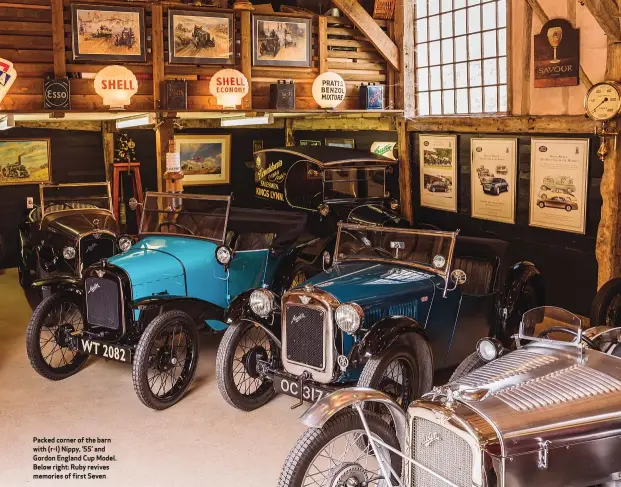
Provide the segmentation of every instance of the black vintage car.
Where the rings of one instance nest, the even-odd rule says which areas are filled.
[[[337,388],[354,385],[383,390],[404,407],[430,389],[435,371],[454,367],[470,354],[478,340],[491,335],[509,345],[524,311],[543,304],[543,279],[533,264],[520,261],[509,268],[506,257],[509,244],[499,240],[462,237],[456,232],[447,232],[347,224],[339,225],[334,263],[331,268],[279,296],[263,288],[241,294],[228,308],[226,318],[229,325],[218,350],[216,372],[219,389],[228,403],[242,410],[252,410],[266,404],[277,391],[311,403]]]
[[[78,184],[40,185],[40,204],[26,211],[24,219],[18,228],[20,259],[18,265],[20,285],[27,287],[34,283],[38,286],[55,286],[65,284],[75,284],[80,282],[83,269],[103,258],[110,257],[122,250],[130,248],[131,240],[127,237],[120,237],[117,223],[113,214],[111,205],[110,188],[108,183],[83,183]]]

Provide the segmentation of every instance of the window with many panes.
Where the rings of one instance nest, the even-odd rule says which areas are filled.
[[[495,113],[507,111],[507,0],[416,0],[416,29],[417,107],[419,115],[448,115],[478,113]]]

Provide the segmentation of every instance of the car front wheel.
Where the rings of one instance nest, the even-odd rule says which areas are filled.
[[[571,205],[566,205],[565,207],[566,211],[570,212],[571,210],[572,212],[572,208]]]
[[[137,395],[143,404],[150,408],[159,410],[167,408],[178,402],[187,391],[190,386],[195,374],[199,353],[199,338],[197,329],[193,319],[187,313],[177,310],[173,310],[164,313],[155,318],[147,327],[140,339],[136,350],[132,373],[134,388]]]
[[[223,397],[231,406],[244,411],[251,411],[265,405],[275,394],[272,382],[260,374],[257,365],[258,360],[270,362],[275,346],[263,329],[246,320],[230,325],[226,331],[219,346],[216,361],[216,375],[218,387]]]
[[[545,203],[543,202],[539,202],[538,205],[541,208],[545,208]]]

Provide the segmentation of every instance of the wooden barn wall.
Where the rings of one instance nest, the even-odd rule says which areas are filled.
[[[591,303],[597,290],[597,263],[595,257],[595,245],[602,201],[599,188],[604,166],[596,155],[600,140],[588,134],[571,136],[590,138],[590,154],[586,234],[582,235],[533,227],[529,227],[530,161],[531,137],[518,134],[503,134],[503,136],[518,137],[518,159],[519,179],[517,191],[516,224],[513,225],[471,218],[471,179],[470,140],[480,134],[458,134],[458,212],[455,213],[420,207],[420,164],[418,150],[418,134],[412,134],[413,160],[413,175],[412,182],[415,220],[434,224],[445,230],[460,229],[463,235],[496,238],[510,242],[509,266],[524,259],[535,263],[545,279],[546,304],[560,306],[581,314],[588,316]],[[560,137],[557,133],[549,137]],[[547,134],[536,134],[543,137]]]
[[[0,135],[0,140],[6,139],[29,138],[50,138],[52,178],[53,182],[58,183],[91,182],[105,180],[105,174],[102,138],[99,132],[74,131],[39,129],[15,128]],[[7,247],[7,256],[1,264],[2,267],[12,267],[17,265],[17,227],[23,217],[26,207],[26,197],[32,196],[39,202],[39,194],[38,185],[14,185],[12,186],[0,186],[0,231]]]

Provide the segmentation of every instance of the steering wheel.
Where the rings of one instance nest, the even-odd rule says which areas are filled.
[[[566,328],[561,326],[555,326],[542,331],[538,334],[538,338],[546,338],[552,333],[564,333],[569,334],[575,337],[578,337],[578,332],[570,328]],[[595,350],[599,350],[598,346],[589,338],[582,335],[580,338],[591,348]]]
[[[165,226],[169,226],[171,225],[181,229],[187,231],[190,235],[195,236],[195,235],[190,229],[183,225],[179,224],[175,222],[163,222],[159,224],[158,228],[158,232],[161,231],[162,227]]]
[[[52,202],[45,205],[45,209],[55,205],[59,205],[64,208],[66,207],[67,208],[73,210],[74,208],[66,202],[58,203],[57,203]]]

